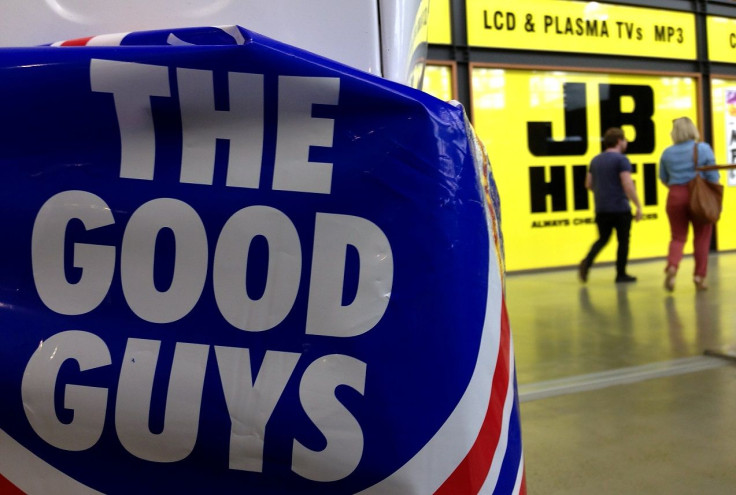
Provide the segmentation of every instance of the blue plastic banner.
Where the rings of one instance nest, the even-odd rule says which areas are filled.
[[[503,302],[503,262],[496,193],[488,163],[460,108],[234,26],[111,35],[42,47],[0,50],[0,86],[3,101],[0,140],[0,204],[4,234],[0,254],[0,487],[32,493],[400,493],[524,493],[523,466],[511,338]]]

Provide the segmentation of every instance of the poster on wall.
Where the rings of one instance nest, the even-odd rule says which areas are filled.
[[[670,135],[672,120],[685,115],[697,122],[698,77],[662,75],[622,74],[484,67],[477,65],[472,67],[472,112],[476,130],[487,146],[499,189],[507,254],[507,269],[512,271],[578,264],[597,235],[592,195],[583,185],[590,160],[601,151],[601,137],[608,127],[622,127],[629,142],[627,154],[633,166],[632,174],[643,209],[644,219],[631,227],[630,260],[666,256],[669,228],[665,210],[667,190],[658,180],[658,163],[662,151],[672,143]],[[614,261],[616,244],[613,240],[599,256],[598,261]]]
[[[713,148],[717,164],[731,164],[736,163],[736,80],[723,78],[711,78],[711,85]],[[721,182],[725,187],[723,202],[723,211],[722,216],[718,223],[716,232],[717,246],[718,250],[736,250],[736,231],[733,227],[734,212],[736,212],[736,170],[720,170]]]
[[[695,60],[697,53],[695,14],[659,9],[624,6],[594,1],[544,0],[466,0],[468,45],[480,47],[602,54],[615,54],[619,56],[648,57]]]
[[[726,140],[727,158],[729,164],[736,163],[736,89],[728,89],[726,92],[726,106],[725,119],[726,131],[725,136]],[[727,182],[729,186],[736,186],[736,170],[732,169],[726,171],[727,175]]]
[[[710,15],[706,17],[706,30],[708,54],[708,59],[713,62],[733,63],[736,52],[736,19]]]

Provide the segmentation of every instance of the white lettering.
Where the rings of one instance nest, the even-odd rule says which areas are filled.
[[[153,433],[150,424],[153,388],[159,361],[160,341],[129,338],[123,355],[115,401],[114,425],[120,443],[130,454],[147,461],[166,463],[182,461],[193,452],[198,436],[202,399],[210,345],[177,342],[169,375],[161,432]],[[108,388],[66,384],[63,392],[64,407],[73,411],[73,421],[64,424],[57,415],[55,397],[60,369],[69,359],[77,362],[80,372],[111,365],[111,356],[107,346],[97,335],[83,331],[69,330],[50,337],[40,344],[29,360],[22,379],[21,392],[26,416],[34,431],[49,444],[68,451],[81,451],[94,447],[101,437],[106,420]],[[318,358],[307,367],[299,384],[299,401],[308,417],[324,436],[326,446],[320,450],[311,449],[295,438],[293,444],[292,471],[307,479],[324,482],[335,481],[347,477],[357,468],[363,455],[364,435],[361,426],[352,414],[335,396],[336,388],[346,386],[363,396],[367,369],[366,363],[346,355],[332,354]],[[267,426],[293,374],[301,355],[293,352],[266,351],[259,370],[254,373],[249,348],[215,346],[218,369],[230,421],[229,469],[262,473]]]
[[[363,394],[366,374],[366,364],[352,357],[334,354],[325,356],[312,363],[305,372],[300,384],[299,395],[304,410],[325,437],[327,444],[323,450],[315,452],[294,439],[292,469],[298,475],[311,480],[325,482],[337,481],[346,477],[356,469],[362,457],[364,444],[363,432],[360,425],[351,413],[336,399],[334,393],[337,386],[346,385]]]
[[[73,410],[73,420],[67,424],[60,421],[56,413],[54,398],[58,375],[61,367],[68,360],[76,361],[81,372],[111,364],[111,356],[105,343],[95,335],[84,331],[69,330],[55,335],[42,342],[31,357],[25,369],[21,385],[21,393],[26,416],[33,429],[43,440],[60,449],[71,451],[80,451],[88,449],[96,444],[102,433],[105,420],[108,391],[103,388],[69,384],[65,386],[64,399],[64,407]]]
[[[197,344],[177,343],[172,365],[167,396],[163,432],[155,434],[149,430],[149,420],[153,382],[159,355],[160,341],[129,338],[121,370],[116,401],[115,424],[120,442],[131,454],[146,460],[158,462],[175,462],[184,459],[192,452],[197,438],[204,377],[208,358],[209,346]]]
[[[154,171],[155,141],[153,118],[150,97],[155,96],[170,97],[168,68],[164,66],[106,60],[92,59],[90,67],[91,87],[93,91],[113,94],[119,124],[121,141],[121,160],[120,177],[125,178],[152,180]]]
[[[300,357],[297,353],[267,351],[255,381],[252,377],[250,354],[248,349],[215,346],[215,350],[223,389],[231,421],[231,428],[229,454],[229,468],[233,469],[256,472],[262,471],[266,426]]]
[[[393,261],[391,247],[384,233],[374,224],[363,218],[345,215],[318,213],[316,220],[311,280],[306,328],[307,334],[341,337],[357,336],[370,330],[382,317],[388,305],[391,293],[393,278]],[[345,274],[346,250],[349,244],[358,250],[360,264],[357,294],[351,304],[342,306],[342,297]]]
[[[299,235],[293,223],[283,212],[271,207],[256,205],[238,210],[225,224],[216,243],[212,273],[212,285],[217,305],[224,319],[238,329],[255,332],[272,329],[286,318],[294,306],[301,282],[302,252]],[[207,281],[209,261],[208,239],[202,220],[192,207],[176,198],[158,198],[141,205],[131,216],[123,235],[120,259],[120,278],[124,296],[131,310],[142,319],[154,323],[170,323],[185,317],[198,303]],[[383,316],[389,303],[393,281],[393,260],[391,247],[384,233],[372,222],[356,216],[316,213],[305,332],[311,335],[346,337],[361,335],[374,327]],[[40,210],[34,225],[32,244],[32,269],[39,296],[47,307],[61,314],[74,315],[87,313],[98,307],[107,295],[114,277],[116,252],[113,246],[75,243],[74,248],[74,266],[82,269],[80,281],[73,284],[67,281],[64,264],[67,224],[77,218],[90,230],[115,223],[109,208],[98,196],[82,191],[67,191],[50,198]],[[268,251],[264,291],[258,296],[249,295],[246,282],[252,243],[257,236],[266,240]],[[174,235],[173,272],[167,289],[157,287],[154,277],[157,241],[164,228]],[[357,287],[352,301],[343,305],[348,247],[354,248],[358,255]]]
[[[183,143],[180,176],[180,182],[211,185],[213,181],[216,141],[222,139],[230,141],[226,185],[234,187],[259,188],[264,145],[264,78],[262,74],[228,73],[228,110],[216,110],[212,71],[178,68],[176,79],[179,92]],[[334,140],[334,118],[312,117],[313,105],[338,105],[340,86],[340,78],[289,76],[279,76],[276,148],[273,181],[274,190],[330,194],[333,163],[309,161],[310,148],[314,146],[331,148]],[[113,94],[120,129],[121,149],[120,177],[153,180],[156,143],[151,96],[170,97],[168,67],[126,62],[92,59],[90,67],[90,83],[93,91]]]
[[[257,188],[259,184],[263,146],[263,116],[264,112],[263,93],[263,74],[229,73],[229,110],[216,110],[212,71],[178,68],[177,74],[182,120],[183,143],[181,171],[181,183],[213,184],[216,139],[229,139],[229,159],[227,171],[227,186]]]
[[[236,212],[225,224],[218,240],[214,260],[213,277],[214,291],[218,307],[224,318],[236,328],[249,331],[261,331],[273,328],[287,316],[295,301],[301,277],[302,255],[298,233],[289,218],[278,210],[264,206],[252,206]],[[264,293],[257,301],[248,295],[245,285],[247,265],[250,247],[253,238],[260,235],[266,238],[269,248],[267,280]]]
[[[206,232],[201,220],[196,211],[184,202],[169,198],[161,198],[147,202],[137,209],[131,217],[126,228],[123,240],[121,259],[121,279],[125,297],[132,311],[142,319],[156,323],[169,323],[184,317],[196,304],[203,290],[207,275],[208,251]],[[164,291],[160,291],[155,287],[153,275],[156,240],[159,233],[164,228],[170,228],[176,239],[176,251],[173,277],[170,287]]]
[[[88,231],[113,224],[114,219],[109,207],[101,198],[88,192],[71,190],[63,192],[51,197],[39,211],[33,226],[31,251],[34,282],[40,298],[49,309],[63,315],[78,315],[90,312],[98,306],[106,296],[111,284],[115,267],[115,247],[74,243],[73,267],[82,269],[81,279],[75,283],[69,283],[66,276],[64,264],[64,251],[66,233],[69,223],[74,220],[80,220]]]
[[[312,104],[338,105],[340,80],[336,78],[323,78],[288,76],[279,76],[278,126],[277,142],[273,183],[274,190],[307,192],[329,194],[331,190],[332,172],[332,164],[309,162],[309,146],[333,147],[334,120],[312,117]]]

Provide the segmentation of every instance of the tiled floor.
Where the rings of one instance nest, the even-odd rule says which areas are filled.
[[[696,292],[691,280],[692,258],[686,257],[681,266],[674,294],[663,290],[663,260],[630,263],[629,272],[640,279],[634,284],[614,284],[614,268],[610,265],[594,266],[586,284],[579,283],[575,269],[528,274],[510,274],[507,279],[507,303],[513,332],[521,406],[522,429],[529,494],[736,494],[736,360],[705,355],[710,352],[736,354],[736,253],[722,253],[710,257],[708,292]]]

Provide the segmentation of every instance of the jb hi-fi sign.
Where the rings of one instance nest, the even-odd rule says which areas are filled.
[[[586,83],[568,82],[563,84],[565,137],[559,141],[552,138],[552,121],[527,121],[527,148],[534,157],[561,157],[560,163],[551,165],[533,165],[529,167],[530,213],[540,213],[589,210],[591,197],[585,186],[585,181],[590,153],[600,150],[589,150],[589,143],[597,141],[597,136],[589,136],[589,110],[586,98]],[[636,137],[628,143],[627,155],[651,155],[655,149],[654,94],[652,87],[645,85],[611,84],[597,84],[600,137],[611,127],[623,128],[627,131],[633,128]],[[637,179],[637,187],[644,207],[658,205],[657,184],[657,161],[652,157],[652,161],[636,163],[632,160],[633,175]],[[566,164],[564,158],[580,157],[581,162]],[[572,205],[568,205],[568,185],[572,186]],[[622,102],[625,98],[630,102],[626,106],[632,111],[622,111]],[[656,213],[645,215],[645,218],[657,218]],[[544,226],[535,221],[533,227]],[[591,219],[586,220],[578,223],[590,223]],[[568,221],[556,219],[556,223]]]

